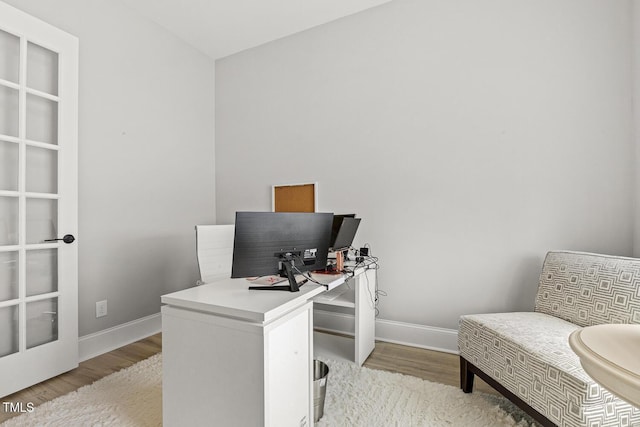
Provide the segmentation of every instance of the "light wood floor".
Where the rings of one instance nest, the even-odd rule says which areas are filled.
[[[459,374],[459,356],[452,354],[396,344],[377,341],[374,351],[365,362],[364,366],[371,368],[410,375],[434,382],[459,387],[460,383]],[[497,391],[476,376],[473,390],[488,393],[499,395]]]
[[[22,402],[24,406],[31,401],[36,406],[73,391],[119,370],[128,367],[161,351],[162,345],[161,333],[81,363],[78,368],[49,380],[0,399],[1,402]],[[375,349],[365,363],[366,367],[411,375],[431,381],[459,387],[459,359],[456,355],[377,341]],[[494,393],[498,393],[477,377],[474,390]],[[4,405],[0,405],[0,423],[18,414],[5,412]]]

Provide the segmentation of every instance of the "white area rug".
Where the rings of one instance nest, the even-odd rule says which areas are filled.
[[[316,425],[318,427],[349,427],[353,426],[382,427],[422,427],[457,426],[461,427],[534,426],[533,420],[505,398],[478,392],[466,394],[456,387],[431,382],[410,376],[370,369],[342,362],[325,361],[329,367],[324,415]]]
[[[33,412],[24,414],[7,420],[1,427],[18,426],[63,426],[67,427],[86,426],[162,426],[162,361],[161,354],[157,354],[130,367],[119,371],[70,393],[36,407]]]
[[[320,427],[349,426],[378,427],[457,426],[463,427],[530,426],[529,419],[505,399],[481,393],[464,394],[459,388],[429,382],[418,378],[359,367],[349,363],[325,360],[330,369],[323,417],[316,426]],[[82,388],[35,408],[34,412],[24,414],[6,421],[2,426],[158,426],[162,425],[161,396],[162,358],[158,354]]]

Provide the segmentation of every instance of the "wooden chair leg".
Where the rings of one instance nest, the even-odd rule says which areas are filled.
[[[473,372],[469,370],[468,364],[467,360],[460,356],[460,387],[464,393],[470,393],[473,391],[474,377],[475,376]]]

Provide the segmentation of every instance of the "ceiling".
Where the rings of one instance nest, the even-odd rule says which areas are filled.
[[[210,57],[216,59],[287,36],[384,3],[391,0],[120,0],[122,3],[165,28]]]

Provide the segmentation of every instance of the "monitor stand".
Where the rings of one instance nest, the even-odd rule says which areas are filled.
[[[344,252],[341,250],[336,252],[336,270],[340,272],[344,271],[344,265],[345,257]]]
[[[299,288],[302,284],[298,284],[298,283],[293,272],[294,268],[294,263],[295,257],[288,254],[288,255],[282,257],[281,261],[282,265],[281,276],[283,277],[287,277],[289,285],[260,286],[250,286],[249,289],[252,290],[278,290],[283,291],[298,292]]]

